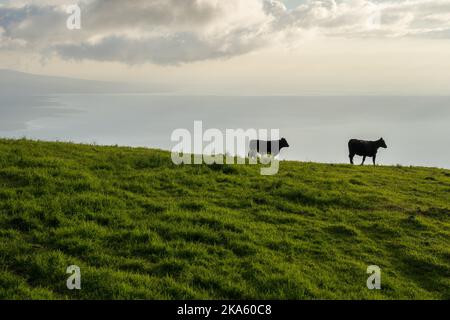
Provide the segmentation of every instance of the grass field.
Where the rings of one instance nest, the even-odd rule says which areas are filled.
[[[256,165],[174,166],[169,153],[156,150],[38,142],[23,140],[0,140],[0,299],[205,299],[209,298],[252,299],[450,299],[450,171],[428,168],[333,165],[295,162],[281,162],[279,175],[262,177]],[[382,290],[368,290],[366,286],[368,265],[378,265],[382,271]],[[77,264],[81,269],[81,290],[68,291],[66,267]]]

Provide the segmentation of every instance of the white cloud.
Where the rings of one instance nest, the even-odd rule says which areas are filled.
[[[328,0],[311,0],[289,11],[280,1],[272,0],[137,0],[130,1],[116,0],[79,0],[82,11],[82,30],[70,31],[65,28],[67,16],[64,9],[68,1],[56,0],[36,1],[28,0],[0,1],[0,48],[11,47],[40,52],[44,55],[57,54],[66,59],[87,59],[105,61],[116,61],[132,64],[147,63],[174,64],[236,56],[269,46],[289,46],[301,40],[305,33],[314,33],[329,37],[343,37],[347,38],[362,37],[450,37],[450,0],[411,0],[385,1],[351,0],[342,1]]]

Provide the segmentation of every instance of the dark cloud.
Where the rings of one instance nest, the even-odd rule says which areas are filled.
[[[373,36],[378,37],[415,36],[448,38],[450,27],[450,0],[382,1],[356,0],[338,2],[333,0],[308,1],[291,10],[286,9],[282,2],[273,0],[135,0],[131,1],[115,0],[79,0],[82,11],[82,30],[71,31],[66,28],[67,15],[65,8],[66,1],[50,0],[34,1],[18,0],[0,3],[0,48],[13,48],[50,54],[55,53],[66,59],[87,59],[103,61],[117,61],[130,64],[150,63],[165,64],[174,64],[213,59],[225,58],[243,54],[271,45],[282,45],[300,40],[304,31],[315,32],[326,36],[355,37]]]

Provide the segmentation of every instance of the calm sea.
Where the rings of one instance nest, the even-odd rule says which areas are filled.
[[[69,141],[107,145],[142,146],[169,150],[176,144],[169,139],[174,129],[183,128],[193,131],[194,120],[202,120],[204,128],[231,129],[280,129],[281,135],[287,139],[291,147],[281,153],[281,159],[336,163],[348,163],[347,141],[351,138],[374,140],[383,137],[390,148],[379,152],[379,164],[398,164],[450,168],[450,97],[281,97],[277,96],[263,97],[179,96],[133,95],[104,95],[66,95],[25,97],[9,96],[0,96],[0,137],[23,137],[45,140]]]

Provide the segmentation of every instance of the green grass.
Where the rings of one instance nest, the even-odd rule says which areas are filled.
[[[237,299],[450,299],[450,171],[440,169],[401,167],[332,165],[294,162],[281,162],[279,175],[262,177],[256,165],[174,166],[169,153],[156,150],[10,140],[0,140],[0,299],[205,299],[214,298]],[[81,267],[83,289],[71,291],[66,288],[66,267],[74,264]],[[370,291],[366,286],[368,265],[378,265],[382,271],[382,289]]]

